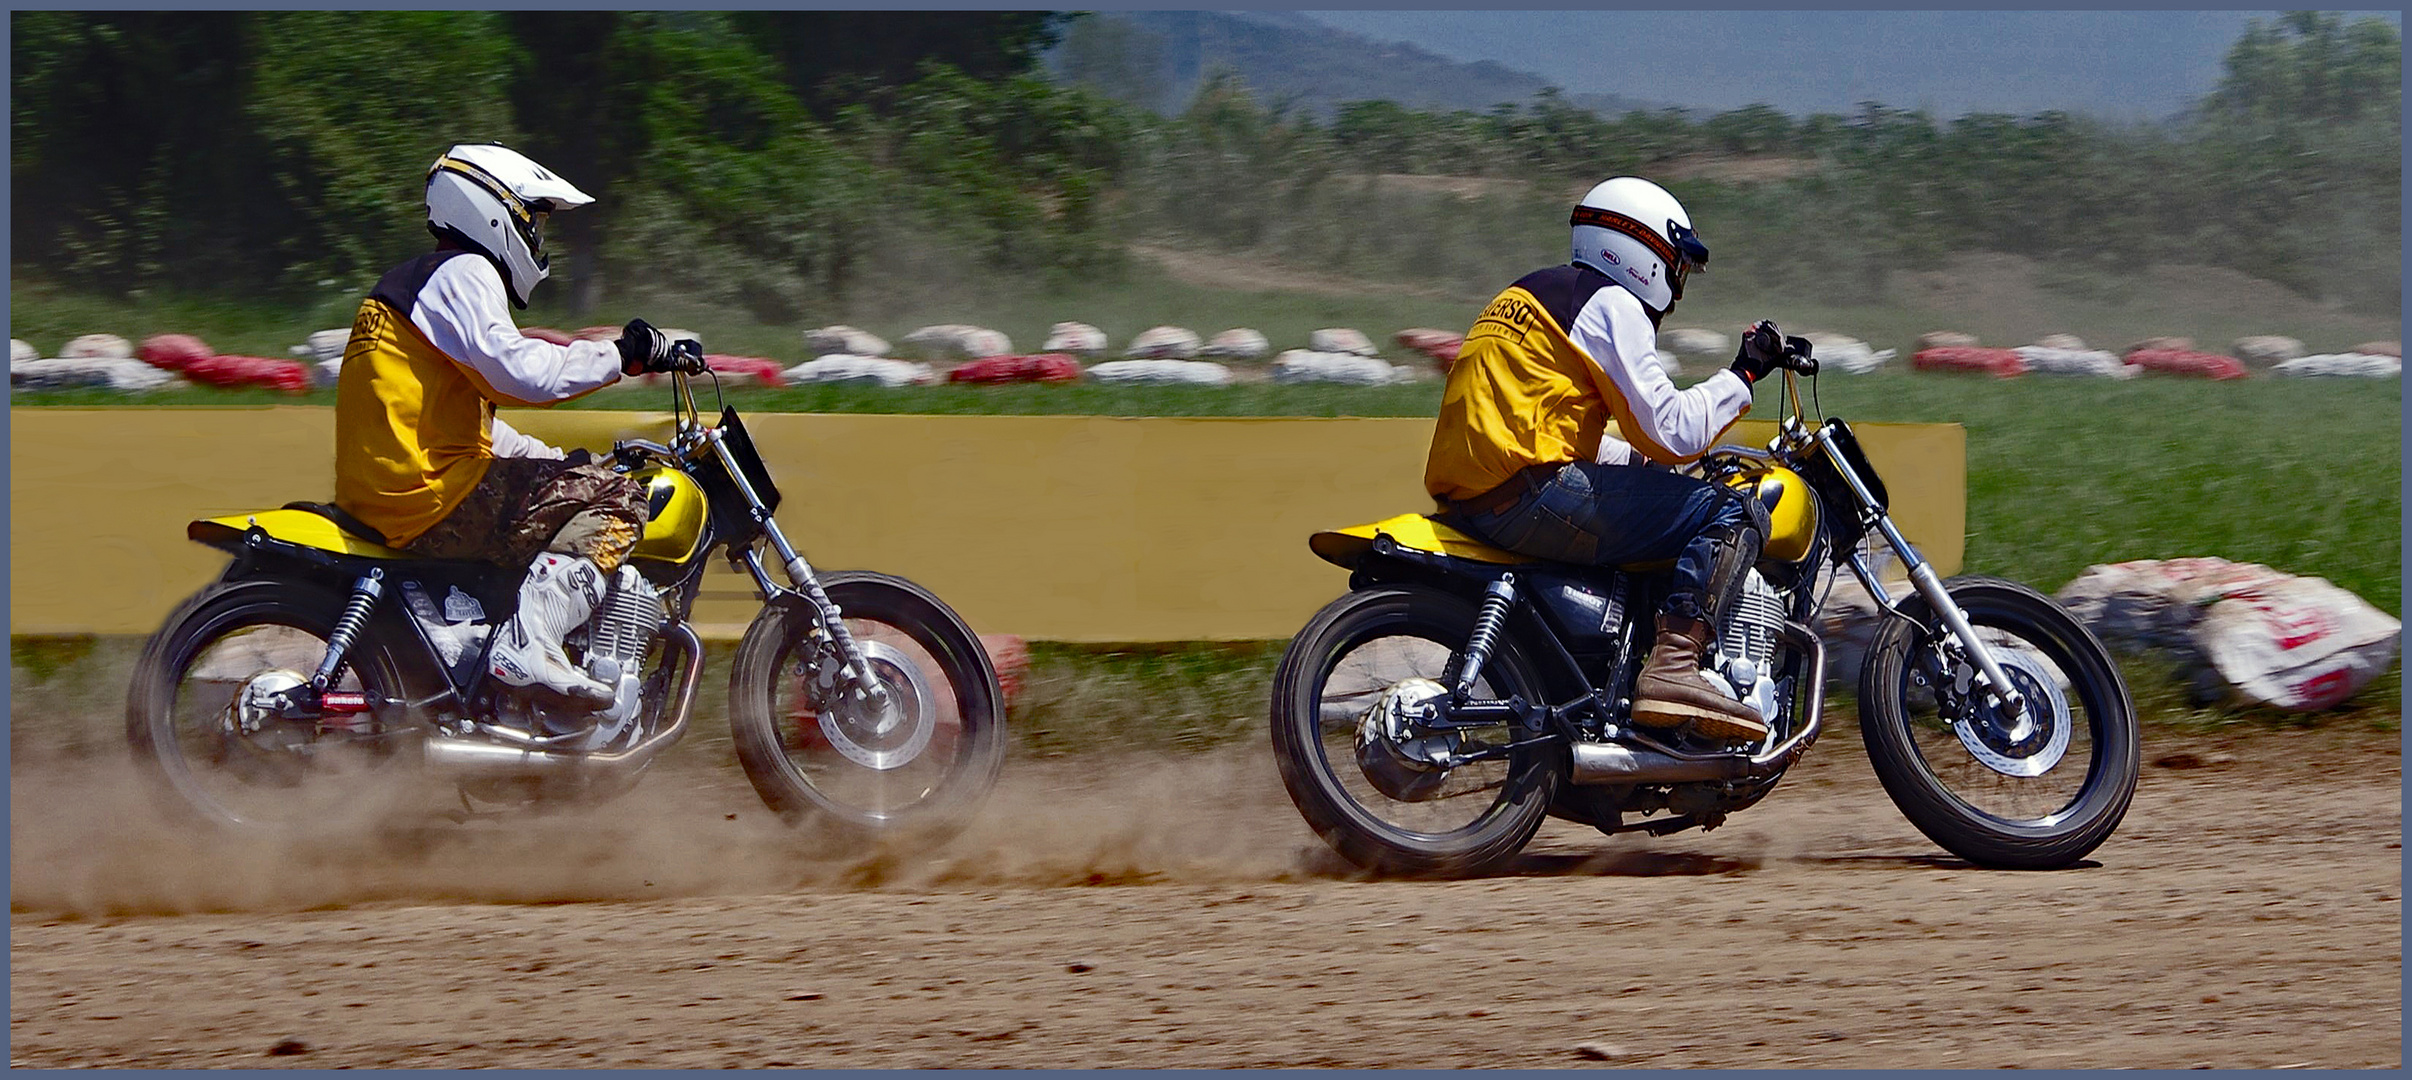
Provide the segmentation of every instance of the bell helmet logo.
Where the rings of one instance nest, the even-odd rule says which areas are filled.
[[[1618,264],[1621,262],[1612,249],[1602,248],[1600,252],[1601,257],[1606,260],[1609,264]]]

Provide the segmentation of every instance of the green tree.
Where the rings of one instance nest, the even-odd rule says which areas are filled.
[[[258,12],[251,22],[253,78],[244,110],[267,150],[261,171],[282,195],[288,220],[269,229],[287,286],[307,286],[330,276],[355,289],[393,262],[428,244],[423,211],[426,168],[449,145],[465,142],[519,143],[508,89],[517,52],[496,16],[483,12],[288,12]]]

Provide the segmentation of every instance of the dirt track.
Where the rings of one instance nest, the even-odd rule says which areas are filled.
[[[1513,877],[1450,883],[1352,881],[1297,821],[1260,748],[1124,768],[1015,762],[984,823],[939,853],[812,860],[796,853],[732,774],[690,765],[598,813],[464,827],[334,851],[196,851],[111,809],[125,792],[108,774],[19,761],[12,785],[11,1061],[18,1066],[886,1066],[1997,1067],[2400,1065],[2400,760],[2394,735],[2264,734],[2229,746],[2148,741],[2148,760],[2190,751],[2201,768],[2148,767],[2133,813],[2088,867],[2048,875],[1980,872],[1940,854],[1890,808],[1847,731],[1822,746],[1768,802],[1714,833],[1610,839],[1553,822]]]

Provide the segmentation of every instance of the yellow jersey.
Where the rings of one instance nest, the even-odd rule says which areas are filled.
[[[1655,351],[1655,325],[1638,299],[1604,275],[1580,265],[1563,265],[1530,273],[1496,296],[1470,329],[1448,376],[1425,471],[1425,489],[1439,500],[1466,500],[1491,490],[1530,466],[1577,461],[1629,464],[1639,458],[1672,466],[1698,458],[1750,407],[1750,388],[1737,376],[1724,371],[1683,392],[1675,390]],[[1611,420],[1622,439],[1607,433]]]

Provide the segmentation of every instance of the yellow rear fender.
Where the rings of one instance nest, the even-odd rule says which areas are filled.
[[[1402,547],[1497,565],[1531,565],[1548,561],[1493,547],[1428,516],[1409,513],[1371,524],[1314,533],[1310,538],[1310,547],[1318,557],[1352,570],[1372,548],[1375,535],[1385,534]],[[1672,569],[1675,563],[1672,559],[1619,565],[1619,569],[1640,573],[1655,573]]]
[[[1310,548],[1322,559],[1352,570],[1372,548],[1375,536],[1385,534],[1402,547],[1477,561],[1498,564],[1526,564],[1536,560],[1485,544],[1424,514],[1405,514],[1374,523],[1315,533],[1309,539]]]
[[[304,510],[278,509],[190,522],[188,526],[188,538],[223,549],[239,546],[246,531],[255,525],[272,539],[338,554],[377,559],[410,559],[416,556],[347,533],[326,517]]]

